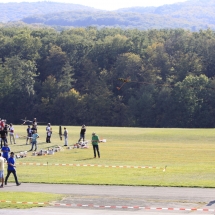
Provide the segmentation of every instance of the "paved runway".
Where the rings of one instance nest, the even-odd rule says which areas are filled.
[[[58,202],[60,206],[51,206],[44,208],[35,208],[27,210],[15,210],[16,215],[23,215],[32,213],[43,214],[57,215],[60,214],[65,215],[73,213],[78,215],[89,214],[113,214],[111,215],[132,214],[136,215],[143,214],[157,215],[174,214],[186,214],[190,213],[195,214],[215,214],[215,189],[192,188],[150,187],[113,186],[82,185],[48,184],[32,184],[24,183],[20,186],[15,186],[15,184],[10,183],[2,189],[8,191],[44,192],[49,193],[65,194],[66,196],[63,200]],[[14,214],[14,210],[1,210],[0,215],[6,215]],[[53,204],[57,204],[54,201]]]

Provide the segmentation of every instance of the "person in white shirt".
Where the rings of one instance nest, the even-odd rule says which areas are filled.
[[[13,144],[16,144],[15,140],[14,129],[12,123],[10,123],[9,128],[10,144],[11,142],[11,144],[15,143]],[[12,142],[13,142],[14,143],[12,143]]]
[[[4,165],[5,159],[1,156],[1,152],[0,154],[0,177],[1,183],[0,188],[3,188],[4,182]]]

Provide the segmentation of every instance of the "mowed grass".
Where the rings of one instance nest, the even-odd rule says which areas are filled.
[[[95,132],[99,135],[100,139],[104,138],[107,139],[107,143],[100,143],[101,158],[93,159],[93,150],[91,144],[89,149],[73,149],[69,150],[65,148],[60,152],[53,155],[39,156],[32,156],[29,151],[27,158],[17,159],[17,162],[31,162],[49,164],[46,166],[31,166],[17,165],[17,173],[20,182],[53,183],[84,184],[118,185],[149,186],[172,186],[195,187],[215,187],[215,129],[167,129],[145,128],[126,128],[104,127],[87,127],[86,137],[87,141],[91,139],[91,133]],[[58,131],[58,126],[53,126],[53,135],[49,144],[45,143],[46,132],[45,131],[45,126],[39,126],[38,131],[40,137],[38,140],[38,149],[44,149],[58,145],[63,146],[64,142],[59,140]],[[83,167],[67,166],[51,166],[51,164],[96,164],[114,166],[138,166],[161,167],[159,168],[148,168],[144,169],[136,168]],[[76,143],[79,138],[80,127],[67,126],[69,134],[69,145]],[[29,150],[31,145],[25,145],[25,139],[19,138],[16,145],[10,145],[12,151],[17,152]],[[26,134],[26,126],[15,126],[15,133],[20,136]],[[11,174],[9,183],[14,180]],[[163,169],[166,165],[167,167],[165,173]]]
[[[8,202],[8,203],[1,202],[0,205],[0,209],[7,208],[26,209],[34,207],[42,207],[47,206],[46,204],[42,205],[43,204],[34,204],[37,203],[48,203],[50,202],[59,200],[63,198],[63,196],[58,194],[41,193],[33,192],[5,192],[4,193],[3,188],[0,193],[0,200],[12,201],[12,203]],[[18,202],[27,202],[29,203],[16,203]],[[30,203],[28,202],[32,202],[32,204],[28,204]]]

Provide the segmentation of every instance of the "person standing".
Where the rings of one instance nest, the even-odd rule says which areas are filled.
[[[7,181],[11,173],[14,175],[15,181],[17,186],[21,185],[22,184],[18,182],[18,179],[16,173],[16,167],[15,163],[14,152],[11,152],[10,154],[10,158],[8,160],[7,177],[6,175],[5,181],[5,185],[7,185]]]
[[[63,133],[64,137],[64,142],[65,140],[64,146],[68,146],[68,132],[65,126],[64,129],[64,135]]]
[[[35,117],[32,122],[33,127],[35,127],[37,131],[37,120]]]
[[[6,133],[6,137],[8,137],[8,133],[9,127],[7,124],[5,124],[4,129]]]
[[[5,143],[5,147],[4,145],[1,150],[3,154],[3,156],[2,154],[3,158],[5,158],[7,162],[9,158],[10,147],[9,149],[8,143]]]
[[[85,125],[82,125],[80,133],[80,139],[78,141],[79,143],[81,140],[82,138],[84,143],[85,138],[85,135],[86,129]]]
[[[100,142],[98,134],[97,136],[95,132],[93,132],[92,135],[92,142],[94,154],[94,158],[96,158],[96,152],[97,150],[97,154],[100,159],[99,145],[97,144]]]
[[[1,149],[3,146],[3,142],[5,147],[5,143],[7,143],[7,137],[6,139],[7,133],[8,132],[4,130],[4,127],[1,127],[0,133],[1,141]]]
[[[13,125],[14,124],[10,123],[9,128],[10,142],[12,145],[13,143],[16,144],[15,139],[14,130]]]
[[[36,132],[36,130],[34,130],[32,136],[32,147],[30,151],[32,151],[35,145],[35,152],[37,149],[37,138],[39,138],[39,136]]]
[[[46,139],[46,143],[51,143],[51,138],[52,130],[51,125],[49,122],[46,128],[47,135]]]
[[[1,156],[1,152],[0,154],[0,177],[1,183],[0,188],[3,188],[4,184],[4,163],[5,159]]]
[[[28,139],[31,144],[32,134],[32,130],[30,126],[31,125],[28,125],[27,132],[26,145],[28,144]]]

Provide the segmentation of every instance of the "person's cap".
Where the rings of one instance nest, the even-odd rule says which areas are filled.
[[[66,127],[63,128],[66,129]]]
[[[95,132],[93,132],[92,135],[95,135]]]
[[[47,124],[50,125],[50,123]]]

